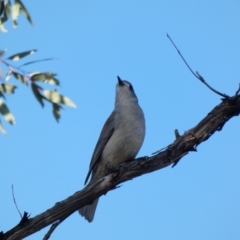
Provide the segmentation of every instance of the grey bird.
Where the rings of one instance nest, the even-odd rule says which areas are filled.
[[[117,76],[118,80],[116,87],[115,108],[105,123],[93,153],[88,173],[85,182],[86,185],[91,174],[91,179],[89,183],[90,184],[105,176],[107,174],[109,165],[115,166],[126,161],[132,160],[135,158],[141,147],[145,136],[145,123],[144,114],[138,103],[138,99],[130,82],[121,79]],[[99,198],[93,201],[90,205],[87,205],[79,209],[79,213],[88,221],[92,223]]]

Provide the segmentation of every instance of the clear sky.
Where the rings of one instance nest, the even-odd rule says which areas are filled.
[[[130,81],[133,85],[146,119],[146,137],[138,156],[148,156],[171,143],[174,139],[174,130],[178,129],[180,134],[196,125],[214,107],[221,102],[220,97],[209,90],[190,73],[167,38],[165,33],[169,33],[193,69],[199,71],[214,88],[229,95],[234,94],[240,81],[239,73],[240,59],[240,2],[236,0],[222,1],[192,1],[142,0],[88,1],[76,0],[65,2],[54,0],[23,0],[33,19],[34,27],[30,26],[23,16],[19,18],[19,28],[13,30],[9,21],[6,25],[9,31],[6,35],[1,33],[1,49],[8,49],[7,55],[35,48],[39,50],[36,54],[24,59],[20,63],[54,56],[59,60],[40,63],[24,67],[28,71],[51,71],[56,72],[61,83],[60,92],[70,97],[77,105],[77,110],[65,106],[60,123],[56,123],[51,113],[51,107],[48,103],[43,110],[35,99],[30,89],[21,84],[14,95],[7,96],[7,104],[16,118],[16,125],[12,127],[2,119],[8,134],[0,136],[1,158],[0,190],[1,194],[0,215],[0,231],[7,231],[18,223],[20,218],[14,205],[10,186],[14,185],[15,197],[21,212],[26,211],[33,217],[83,188],[91,156],[103,124],[113,109],[117,76]],[[198,152],[190,153],[174,168],[169,167],[122,184],[121,188],[110,192],[101,198],[96,213],[94,221],[90,224],[75,213],[59,226],[52,235],[51,240],[67,239],[76,240],[80,239],[91,240],[99,239],[110,240],[134,239],[169,240],[236,240],[240,239],[240,204],[239,118],[235,117],[228,122],[223,129],[198,147]],[[27,238],[31,240],[41,240],[49,227]],[[12,78],[11,83],[17,82]]]

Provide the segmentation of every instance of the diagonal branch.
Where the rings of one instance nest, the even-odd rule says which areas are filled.
[[[11,240],[22,239],[36,232],[49,225],[66,218],[83,206],[90,203],[95,199],[107,193],[108,191],[116,189],[119,184],[140,176],[163,168],[178,162],[180,159],[191,151],[196,151],[196,147],[213,135],[216,131],[221,131],[225,123],[233,117],[240,115],[240,95],[235,95],[232,97],[226,98],[218,105],[202,120],[194,127],[187,131],[181,136],[176,130],[176,140],[164,150],[151,157],[143,157],[133,161],[124,163],[110,169],[108,175],[93,184],[86,187],[82,190],[77,192],[63,201],[57,203],[51,208],[42,213],[19,224],[17,226],[5,233],[0,232],[0,240]]]

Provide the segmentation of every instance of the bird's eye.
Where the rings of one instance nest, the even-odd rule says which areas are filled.
[[[134,92],[134,90],[131,84],[129,86],[130,91]]]

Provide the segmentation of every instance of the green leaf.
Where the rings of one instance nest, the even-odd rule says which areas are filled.
[[[24,84],[28,86],[28,85],[27,81],[24,76],[18,73],[14,72],[12,72],[12,73],[16,79],[23,83]]]
[[[3,32],[7,32],[7,31],[4,26],[3,23],[7,21],[10,15],[11,10],[10,7],[10,1],[6,2],[4,2],[4,6],[3,13],[4,11],[3,17],[0,18],[0,30]]]
[[[12,7],[12,13],[13,27],[16,28],[18,26],[17,19],[20,13],[20,9],[21,7],[20,3],[15,0],[15,1]]]
[[[4,26],[3,23],[5,23],[8,19],[10,15],[11,10],[10,5],[11,5],[10,1],[6,2],[8,1],[2,1],[4,2],[3,13],[4,11],[3,17],[0,18],[0,30],[3,32],[7,32],[7,30]]]
[[[69,98],[59,94],[60,93],[56,91],[58,90],[51,91],[47,90],[44,90],[43,93],[46,98],[47,99],[51,102],[54,103],[59,104],[59,103],[67,105],[71,107],[77,108],[76,107],[76,106],[74,102],[69,99]]]
[[[58,80],[55,78],[56,74],[49,72],[35,72],[30,74],[32,82],[33,81],[39,81],[53,85],[59,85],[59,80]]]
[[[21,11],[30,23],[32,26],[33,24],[33,23],[30,15],[23,3],[19,0],[15,0],[16,3],[17,1],[20,5],[20,9]]]
[[[9,18],[11,13],[11,4],[10,0],[9,0],[5,2],[5,6],[4,11],[7,18]]]
[[[0,97],[4,98],[6,100],[5,96],[0,90]]]
[[[0,30],[5,33],[7,32],[7,31],[2,23],[1,18],[0,21]]]
[[[4,1],[2,0],[0,3],[0,17],[4,11],[5,6],[4,5]]]
[[[2,83],[4,84],[0,84],[0,92],[7,93],[11,94],[14,93],[14,92],[17,87],[14,85],[10,84],[6,84]]]
[[[38,50],[34,49],[32,50],[26,51],[15,54],[7,58],[7,59],[15,61],[21,60],[20,59],[32,54],[33,54]]]
[[[60,110],[62,107],[60,105],[53,103],[52,107],[53,105],[53,114],[57,122],[58,122],[61,116]]]
[[[31,86],[33,93],[37,100],[43,108],[44,106],[43,98],[45,98],[40,94],[39,89],[41,89],[37,84],[33,83],[32,82]]]
[[[7,133],[3,126],[1,122],[1,119],[0,122],[0,132],[2,132],[2,134],[6,134]]]
[[[10,5],[10,1],[6,2],[5,1],[4,12],[4,16],[1,18],[2,22],[3,23],[7,21],[10,15],[11,11]]]
[[[11,112],[9,110],[6,104],[5,103],[1,98],[0,100],[0,113],[4,118],[7,121],[11,124],[15,124],[15,119]]]

